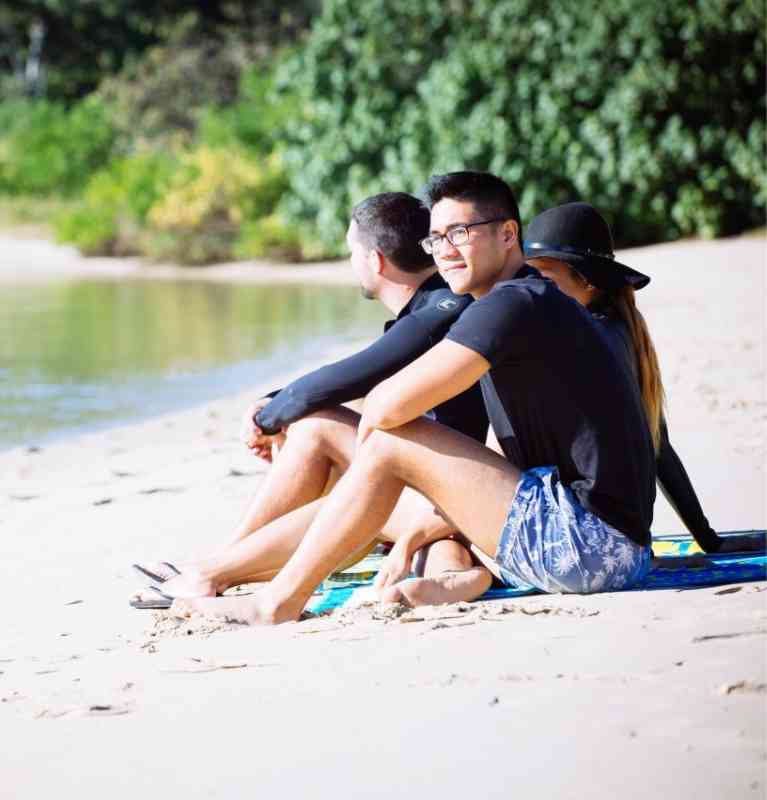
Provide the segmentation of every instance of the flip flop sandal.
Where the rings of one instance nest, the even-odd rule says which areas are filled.
[[[154,586],[150,586],[142,591],[146,599],[132,599],[129,604],[136,609],[145,610],[161,610],[170,608],[175,598],[165,594],[161,590]],[[147,593],[155,593],[155,598],[146,598]]]
[[[132,568],[143,578],[148,578],[155,583],[164,583],[168,578],[159,575],[139,564],[133,563]],[[182,573],[172,564],[168,562],[158,562],[161,564],[171,570],[177,575]]]

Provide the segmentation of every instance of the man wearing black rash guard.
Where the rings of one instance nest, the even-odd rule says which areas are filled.
[[[162,581],[162,595],[151,589],[134,598],[136,608],[167,607],[169,597],[190,597],[214,595],[237,583],[267,579],[287,561],[323,502],[321,497],[347,468],[354,453],[359,416],[340,404],[362,397],[382,381],[396,373],[439,342],[473,299],[453,294],[438,274],[432,258],[418,244],[428,232],[429,213],[417,199],[404,193],[386,193],[366,199],[354,209],[347,239],[354,269],[365,297],[382,301],[397,317],[386,324],[384,334],[365,350],[302,377],[251,407],[246,414],[243,436],[248,447],[265,460],[272,461],[272,445],[280,452],[238,527],[232,544],[212,557],[178,569],[166,563],[136,566],[143,575]],[[390,540],[400,532],[428,532],[430,541],[441,539],[432,546],[424,563],[427,577],[447,574],[448,594],[436,578],[434,583],[425,582],[418,602],[438,602],[451,599],[451,592],[481,594],[491,583],[487,571],[475,566],[467,550],[447,537],[456,532],[420,494],[407,492],[381,531],[381,539]],[[424,415],[476,441],[485,442],[488,422],[480,387],[474,385]],[[344,563],[355,563],[365,552],[355,554]]]
[[[431,210],[430,234],[423,241],[453,291],[476,298],[444,338],[429,351],[369,393],[365,400],[354,459],[344,478],[332,490],[292,557],[263,590],[250,598],[209,598],[175,602],[173,612],[184,617],[193,612],[267,626],[298,619],[315,586],[344,558],[366,546],[394,510],[406,487],[414,488],[439,507],[506,585],[516,588],[532,586],[547,592],[586,593],[624,589],[641,583],[651,561],[649,544],[655,477],[653,445],[635,379],[612,351],[591,315],[523,262],[520,216],[512,190],[500,179],[486,173],[462,172],[433,177],[425,191]],[[421,416],[424,411],[473,386],[479,379],[494,430],[506,457]],[[405,575],[410,554],[429,541],[429,536],[398,537],[385,569],[390,589]]]

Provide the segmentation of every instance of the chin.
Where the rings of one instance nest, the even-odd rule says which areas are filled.
[[[472,287],[467,275],[453,272],[443,276],[452,292],[458,295],[466,294],[470,292]]]

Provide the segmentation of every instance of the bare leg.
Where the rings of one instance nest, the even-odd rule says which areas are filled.
[[[321,498],[290,512],[265,526],[257,535],[234,543],[218,554],[185,569],[181,574],[166,581],[162,587],[163,594],[179,598],[212,597],[235,585],[271,580],[287,562],[296,549],[327,498]],[[402,534],[411,535],[417,531],[428,531],[430,536],[449,535],[454,531],[448,522],[433,511],[433,506],[419,494],[409,491],[404,494],[379,536],[392,541]],[[367,544],[344,560],[347,564],[354,563],[365,554]],[[135,597],[142,597],[140,591]]]
[[[388,519],[406,485],[418,491],[439,507],[451,523],[486,554],[493,555],[519,480],[520,472],[504,458],[467,437],[427,420],[417,420],[392,431],[375,431],[361,448],[350,468],[328,497],[297,550],[283,569],[258,597],[238,599],[234,602],[214,599],[174,603],[174,611],[183,614],[196,610],[254,624],[272,624],[297,619],[315,587],[350,553],[363,547],[372,540]]]
[[[436,541],[419,550],[413,560],[413,571],[419,576],[414,579],[406,579],[378,590],[381,602],[398,602],[409,606],[432,605],[472,600],[484,593],[493,581],[490,572],[474,560],[467,546],[453,536]],[[406,487],[394,510],[381,533],[381,538],[396,541],[403,536],[408,537],[417,532],[427,534],[428,539],[434,539],[438,536],[453,533],[452,528],[433,508],[433,504],[422,495]]]
[[[336,476],[346,470],[353,456],[359,415],[345,408],[336,408],[311,415],[291,425],[285,446],[281,450],[267,476],[249,505],[235,532],[234,541],[241,540],[278,518],[321,497],[332,477],[332,469],[337,468]]]
[[[265,526],[259,534],[233,543],[218,553],[193,565],[186,566],[182,573],[162,583],[162,593],[179,598],[212,597],[235,585],[271,580],[293,554],[324,501],[320,498],[281,517]],[[134,596],[140,598],[140,592]]]
[[[212,583],[223,584],[233,563],[260,562],[260,557],[246,555],[244,551],[232,547],[263,527],[316,500],[328,491],[348,467],[354,452],[359,415],[344,408],[336,408],[312,415],[291,425],[286,442],[239,524],[232,542],[216,550],[211,556],[178,565],[184,578],[178,579],[176,571],[159,562],[146,565],[150,570],[166,579],[163,591],[175,597],[209,596]],[[316,513],[316,509],[311,515],[294,519],[287,527],[303,534]],[[241,578],[245,574],[238,569],[237,573]]]
[[[438,541],[419,550],[416,556],[415,572],[419,577],[399,582],[380,591],[381,602],[396,602],[413,607],[419,606],[471,601],[482,595],[492,585],[492,573],[473,559],[470,550],[458,541],[452,538]]]

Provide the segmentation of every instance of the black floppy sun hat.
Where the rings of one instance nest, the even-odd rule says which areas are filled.
[[[594,207],[585,202],[573,202],[549,209],[536,216],[527,227],[523,253],[528,259],[549,257],[563,261],[571,265],[593,285],[604,290],[620,289],[627,284],[637,290],[646,286],[651,281],[649,277],[615,260],[613,240],[609,225]]]

